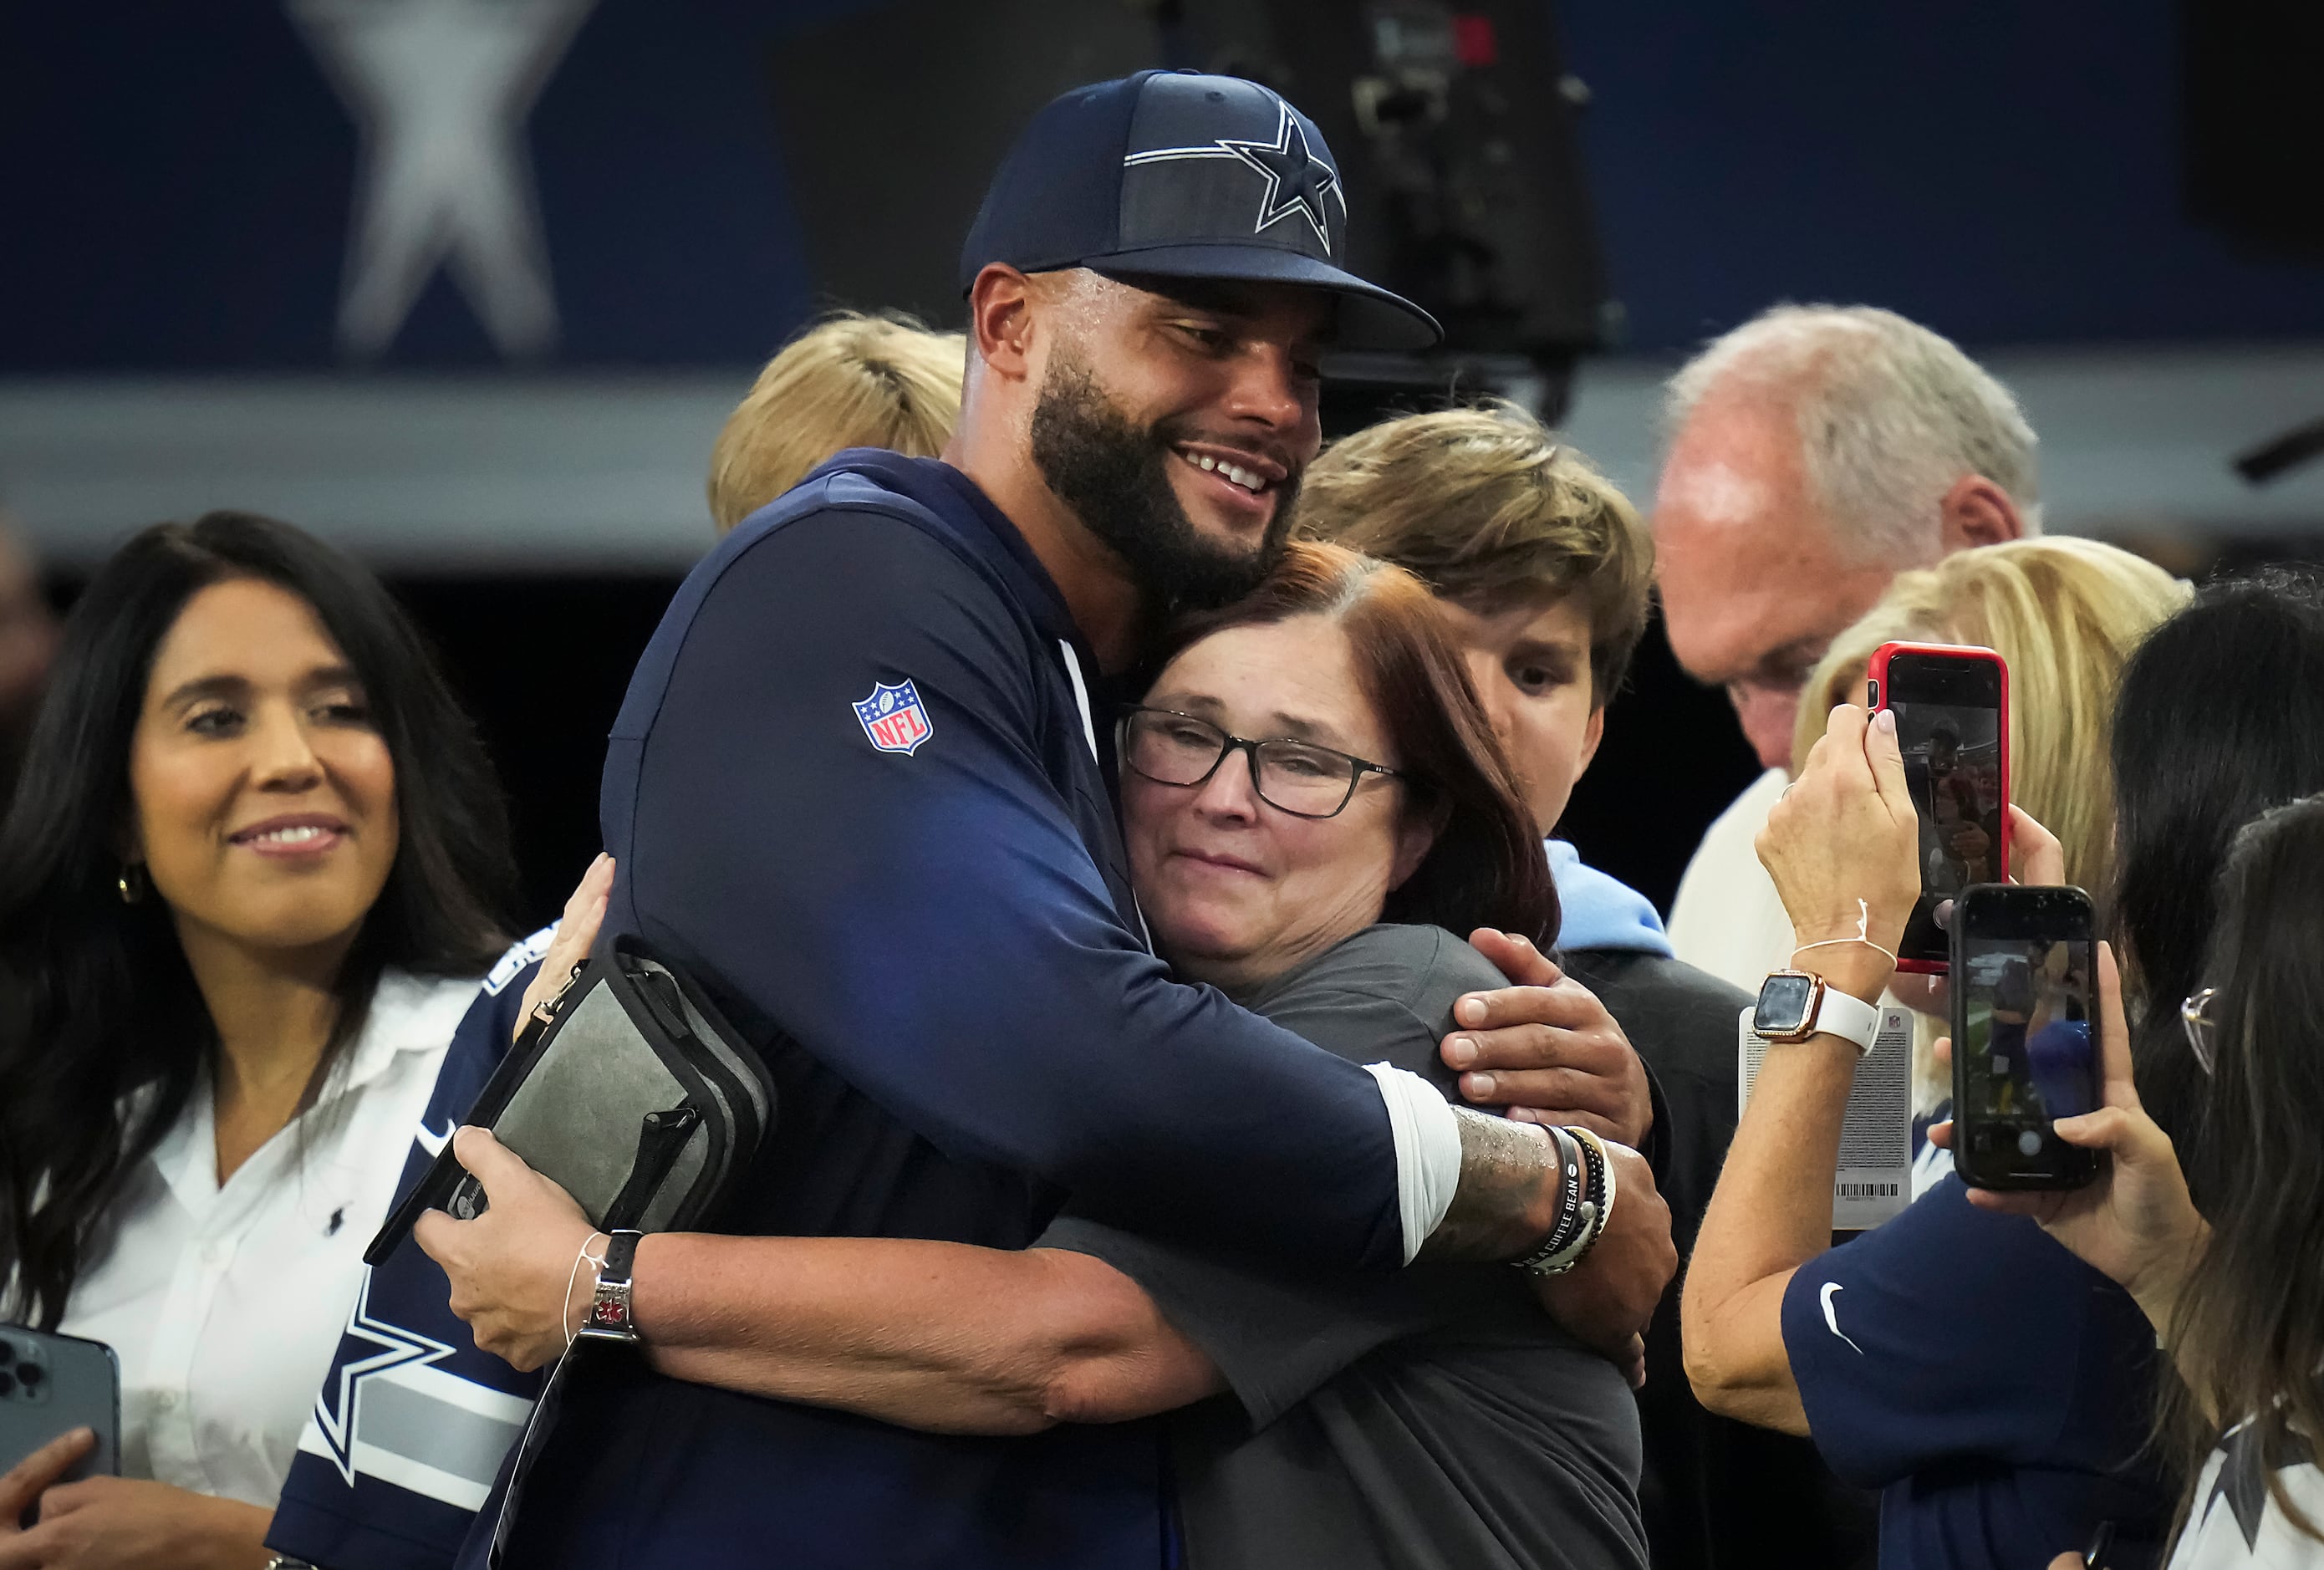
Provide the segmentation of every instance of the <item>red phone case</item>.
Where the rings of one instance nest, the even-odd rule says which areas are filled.
[[[2002,831],[1994,882],[2007,882],[2011,836],[2007,808],[2011,799],[2010,766],[2010,716],[2007,665],[1997,651],[1978,646],[1900,642],[1885,643],[1873,653],[1867,675],[1878,694],[1875,712],[1889,707],[1888,665],[1892,656],[1901,653],[1991,663],[1998,671],[2000,697],[1997,753],[1999,757]],[[1950,969],[1946,961],[1900,957],[1897,969],[1906,973],[1944,974]]]

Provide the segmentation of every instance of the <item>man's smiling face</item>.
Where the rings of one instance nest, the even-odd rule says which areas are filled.
[[[1300,476],[1321,446],[1316,357],[1333,310],[1327,297],[1295,286],[1179,281],[1130,282],[1084,272],[1059,280],[1058,337],[1049,352],[1031,425],[1031,453],[1045,482],[1088,529],[1122,559],[1141,587],[1166,607],[1226,604],[1255,586],[1281,550]]]

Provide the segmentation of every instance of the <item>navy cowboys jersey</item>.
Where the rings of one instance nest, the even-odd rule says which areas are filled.
[[[1110,798],[1110,717],[1092,706],[1095,668],[1053,585],[1007,520],[955,469],[860,450],[843,456],[732,534],[687,579],[643,658],[611,739],[601,816],[619,871],[606,920],[689,970],[764,1051],[781,1094],[775,1131],[715,1228],[737,1233],[927,1237],[1016,1249],[1032,1242],[1069,1191],[1082,1210],[1156,1234],[1230,1239],[1319,1261],[1393,1268],[1405,1257],[1392,1133],[1371,1076],[1204,989],[1177,984],[1145,947]],[[578,1567],[727,1562],[745,1550],[815,1566],[1148,1565],[1164,1556],[1159,1449],[1144,1424],[995,1439],[932,1435],[665,1379],[613,1351],[575,1365],[516,1511],[512,1562]],[[311,1490],[346,1474],[305,1468],[284,1512],[349,1509]],[[337,1558],[303,1535],[279,1540],[340,1570],[441,1561]],[[460,1562],[484,1563],[482,1529]]]
[[[408,1238],[381,1268],[368,1270],[292,1466],[270,1536],[270,1547],[335,1570],[418,1570],[448,1565],[530,1410],[540,1380],[476,1349],[467,1326],[451,1313],[442,1270]],[[554,931],[547,928],[512,947],[492,971],[455,1035],[408,1158],[401,1189],[407,1192],[428,1169],[512,1044],[523,993]]]

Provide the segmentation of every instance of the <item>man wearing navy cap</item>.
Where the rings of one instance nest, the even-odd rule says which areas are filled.
[[[1338,1265],[1516,1257],[1541,1241],[1557,1201],[1557,1157],[1526,1125],[1452,1109],[1416,1076],[1356,1067],[1169,974],[1147,949],[1113,815],[1101,685],[1136,665],[1162,614],[1240,596],[1277,559],[1301,472],[1319,447],[1316,356],[1326,347],[1425,347],[1438,335],[1425,311],[1344,270],[1345,199],[1321,134],[1274,92],[1232,78],[1150,73],[1074,91],[1040,113],[998,173],[963,254],[973,350],[959,432],[942,462],[848,452],[735,530],[687,580],[641,660],[609,744],[601,817],[620,872],[604,919],[691,972],[764,1050],[782,1095],[771,1143],[723,1214],[718,1270],[658,1272],[651,1236],[627,1261],[642,1351],[591,1346],[567,1366],[558,1408],[525,1449],[503,1562],[580,1568],[766,1562],[820,1566],[1154,1565],[1165,1552],[1159,1448],[1142,1424],[995,1440],[927,1434],[664,1378],[650,1366],[657,1326],[749,1324],[753,1235],[899,1236],[1023,1248],[1070,1193],[1080,1208],[1159,1235],[1217,1239]],[[1500,1088],[1636,1145],[1650,1115],[1636,1056],[1570,986],[1491,993],[1477,1030],[1545,1067]],[[331,1501],[303,1456],[273,1542],[333,1566],[416,1565],[414,1513],[383,1529]],[[1668,1238],[1628,1237],[1621,1206],[1587,1272],[1642,1325],[1667,1272]],[[429,1248],[455,1272],[536,1246],[498,1205],[475,1223],[427,1222]],[[413,1307],[406,1335],[462,1351],[429,1371],[506,1393],[531,1388],[472,1354],[458,1324]],[[375,1353],[386,1284],[431,1269],[407,1248],[375,1277],[360,1312]],[[460,1558],[480,1565],[509,1489],[506,1467]],[[1539,961],[1515,945],[1492,957],[1530,975]]]

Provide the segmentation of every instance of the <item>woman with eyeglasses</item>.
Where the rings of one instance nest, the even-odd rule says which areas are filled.
[[[659,1372],[755,1397],[831,1406],[924,1430],[1029,1435],[1060,1423],[1115,1423],[1168,1413],[1151,1478],[1169,1477],[1190,1565],[1645,1565],[1637,1418],[1623,1367],[1545,1315],[1536,1277],[1502,1266],[1333,1275],[1209,1250],[1200,1238],[1131,1233],[1070,1211],[1029,1251],[886,1240],[760,1239],[750,1324],[690,1322],[655,1289],[698,1267],[682,1233],[646,1237],[634,1258],[633,1312],[650,1362]],[[1501,980],[1458,935],[1486,923],[1538,939],[1556,928],[1555,896],[1523,797],[1424,586],[1410,575],[1336,547],[1298,543],[1251,598],[1181,626],[1175,653],[1119,731],[1125,843],[1154,947],[1176,968],[1359,1064],[1406,1067],[1452,1090],[1435,1051],[1458,997]],[[462,1131],[459,1150],[492,1196],[472,1253],[438,1253],[480,1345],[530,1368],[563,1352],[579,1300],[567,1298],[575,1251],[594,1234],[567,1198],[478,1131]],[[1588,1293],[1592,1273],[1645,1259],[1653,1290],[1628,1307],[1612,1350],[1628,1354],[1674,1262],[1664,1207],[1643,1160],[1587,1130],[1550,1131],[1581,1178],[1610,1168],[1609,1219],[1587,1261],[1550,1289]],[[1124,1546],[1152,1563],[1161,1543]]]

